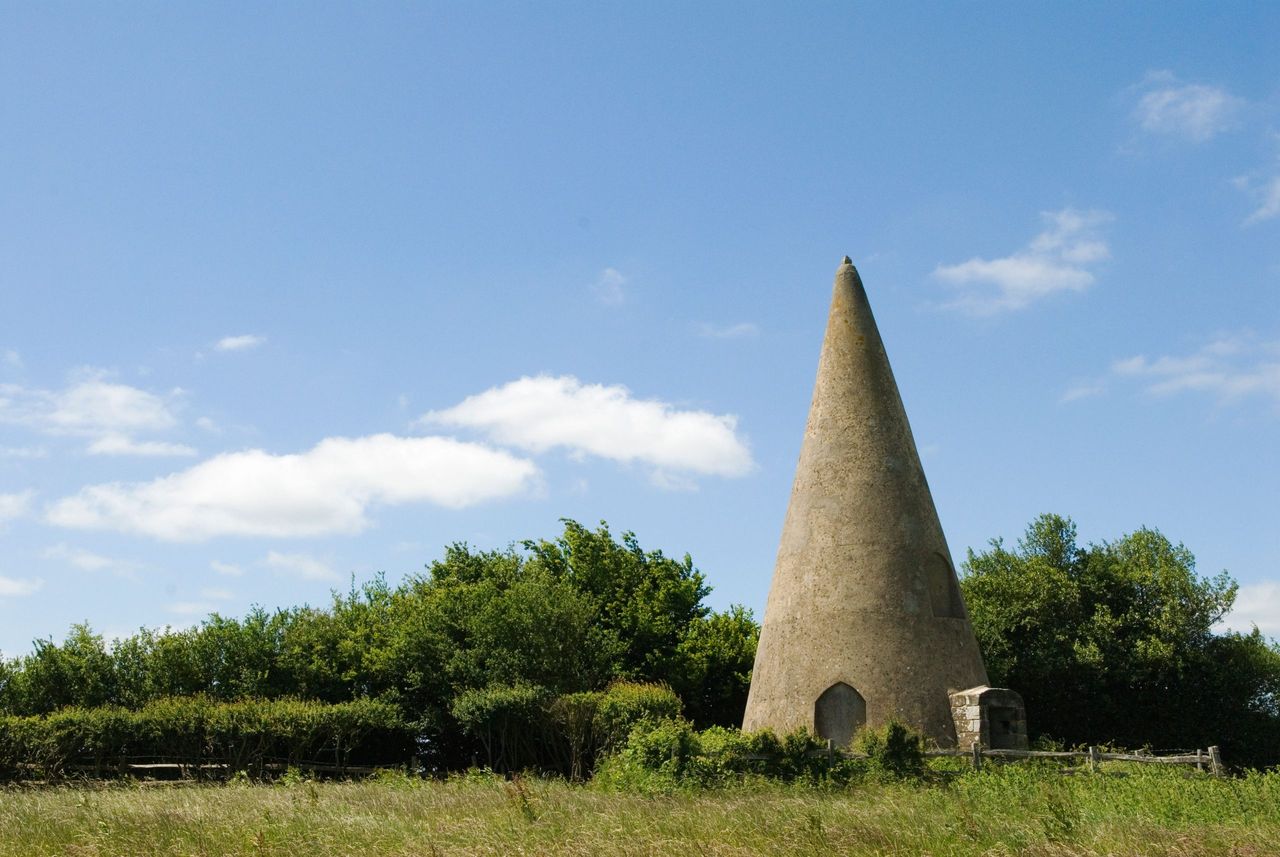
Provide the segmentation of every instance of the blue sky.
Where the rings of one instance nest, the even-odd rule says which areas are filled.
[[[108,635],[197,621],[206,612],[325,602],[329,591],[383,570],[392,581],[419,570],[453,540],[488,548],[557,533],[561,516],[635,531],[644,546],[692,556],[715,588],[712,603],[763,607],[810,397],[834,269],[847,252],[860,269],[885,340],[953,553],[1018,534],[1041,511],[1073,515],[1085,541],[1112,538],[1146,524],[1188,545],[1206,574],[1228,569],[1244,586],[1234,625],[1280,631],[1280,8],[1273,4],[980,5],[820,4],[48,4],[0,7],[0,651],[13,655],[81,620]]]

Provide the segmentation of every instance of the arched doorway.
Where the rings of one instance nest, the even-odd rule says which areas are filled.
[[[849,744],[858,728],[866,722],[866,703],[862,696],[851,686],[843,682],[837,682],[825,690],[815,702],[814,711],[815,733],[821,738],[831,740],[837,746],[845,746]]]

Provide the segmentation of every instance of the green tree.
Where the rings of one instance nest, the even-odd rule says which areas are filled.
[[[1280,711],[1277,707],[1277,651],[1259,635],[1214,635],[1212,628],[1231,609],[1237,586],[1225,572],[1210,578],[1197,576],[1193,554],[1155,530],[1143,528],[1113,541],[1079,547],[1075,525],[1068,517],[1044,515],[1033,521],[1013,552],[996,539],[985,552],[969,551],[960,585],[993,682],[1022,692],[1033,731],[1076,743],[1115,742],[1131,746],[1153,745],[1163,749],[1228,744],[1237,758],[1262,759],[1241,737],[1236,725],[1247,723],[1255,737],[1267,732],[1280,739]],[[1232,677],[1219,674],[1223,661],[1239,664]]]
[[[668,681],[684,702],[686,715],[701,728],[712,726],[737,727],[742,723],[760,629],[750,610],[734,604],[725,612],[712,613],[691,622],[677,649],[676,665],[669,675]]]
[[[65,641],[60,645],[50,640],[36,640],[34,652],[21,660],[20,667],[9,681],[13,685],[11,697],[14,712],[22,714],[44,714],[70,705],[97,706],[113,702],[116,690],[114,667],[101,635],[94,634],[87,624],[73,625]]]
[[[664,681],[677,660],[676,651],[692,622],[710,612],[701,602],[710,591],[688,553],[679,562],[658,551],[645,552],[632,532],[623,532],[620,543],[614,539],[604,521],[594,532],[572,520],[564,519],[564,532],[556,541],[524,542],[524,546],[533,554],[531,562],[542,566],[552,575],[566,581],[591,600],[598,626],[622,645],[617,670],[620,678]]]

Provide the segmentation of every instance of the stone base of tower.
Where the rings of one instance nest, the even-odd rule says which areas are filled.
[[[1003,749],[1024,750],[1028,748],[1025,706],[1019,694],[1009,689],[982,685],[950,694],[952,714],[958,745],[964,749],[977,742],[986,749]]]

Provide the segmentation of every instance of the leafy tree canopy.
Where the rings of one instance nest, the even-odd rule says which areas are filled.
[[[30,655],[0,665],[0,714],[43,714],[68,706],[120,705],[134,710],[163,697],[202,694],[217,700],[294,697],[331,702],[373,697],[393,703],[439,746],[462,744],[454,704],[461,694],[496,687],[529,686],[555,695],[601,690],[618,680],[658,682],[687,695],[689,715],[701,724],[738,725],[742,716],[758,629],[749,611],[739,607],[715,614],[703,602],[710,590],[689,556],[677,559],[642,549],[632,532],[615,538],[605,523],[593,530],[567,519],[560,537],[484,552],[459,542],[423,571],[392,588],[382,576],[334,597],[325,608],[305,606],[271,612],[256,608],[241,620],[212,614],[194,629],[161,632],[146,629],[110,645],[84,625],[74,626],[65,641],[40,640]]]
[[[995,539],[985,552],[968,551],[960,585],[993,682],[1019,691],[1025,699],[1032,731],[1074,743],[1114,742],[1125,745],[1180,749],[1219,743],[1238,760],[1276,761],[1280,726],[1280,651],[1259,634],[1213,633],[1214,625],[1230,611],[1238,587],[1226,572],[1207,578],[1197,575],[1193,554],[1153,529],[1140,529],[1113,541],[1079,546],[1074,522],[1060,515],[1043,515],[1032,522],[1014,551]]]

